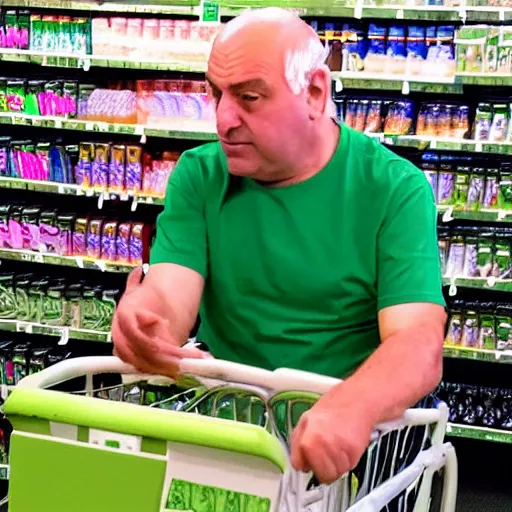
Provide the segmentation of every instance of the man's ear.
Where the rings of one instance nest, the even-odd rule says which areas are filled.
[[[310,114],[311,119],[315,119],[324,115],[328,108],[331,94],[331,75],[327,66],[323,66],[315,70],[311,75],[310,82],[308,88],[308,103],[310,107]]]

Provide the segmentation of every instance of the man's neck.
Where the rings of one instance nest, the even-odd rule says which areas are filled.
[[[294,173],[290,178],[264,183],[265,187],[274,188],[285,187],[306,181],[320,172],[330,161],[336,152],[341,134],[340,126],[335,119],[328,118],[322,127],[313,143],[308,145],[308,151],[310,159],[301,159],[300,172]]]

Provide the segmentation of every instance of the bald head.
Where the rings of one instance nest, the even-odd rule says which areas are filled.
[[[226,64],[229,60],[239,64],[243,59],[250,60],[257,58],[261,61],[260,65],[277,75],[281,75],[295,94],[299,94],[307,85],[307,74],[324,64],[328,53],[311,27],[293,13],[277,7],[271,7],[247,11],[226,24],[214,42],[208,68],[214,68],[215,73],[221,72],[220,68],[224,68],[227,72]]]

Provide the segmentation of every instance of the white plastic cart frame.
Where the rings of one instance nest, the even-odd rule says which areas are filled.
[[[141,375],[115,357],[88,357],[65,361],[22,380],[5,403],[5,412],[15,427],[11,441],[10,512],[90,512],[114,511],[133,512],[378,512],[382,511],[454,512],[457,492],[457,463],[453,446],[443,442],[448,412],[444,404],[432,409],[410,409],[400,420],[377,427],[359,471],[352,472],[331,485],[315,485],[313,475],[294,472],[289,463],[288,440],[297,417],[340,380],[284,369],[272,372],[217,360],[183,359],[180,370],[189,382],[171,401],[173,408],[181,407],[183,411],[159,409],[170,404],[169,399],[146,407],[131,403],[133,392],[148,384],[164,390],[177,383],[165,378]],[[83,396],[49,389],[78,377],[86,377]],[[108,389],[94,389],[95,375],[117,374],[122,376],[122,385]],[[434,476],[441,473],[442,492],[437,506],[433,500]],[[227,405],[234,419],[220,419]],[[125,401],[104,400],[114,397]]]

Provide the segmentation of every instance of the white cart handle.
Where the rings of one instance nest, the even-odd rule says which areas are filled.
[[[302,391],[323,394],[341,381],[337,379],[300,371],[284,369],[280,369],[273,372],[249,366],[216,359],[182,359],[180,365],[180,374],[201,377],[215,384],[235,383],[256,386],[277,392],[282,391]],[[19,387],[40,388],[48,388],[74,378],[97,374],[114,373],[154,380],[158,376],[152,375],[142,375],[133,367],[112,356],[100,356],[69,359],[23,379],[18,385]]]

